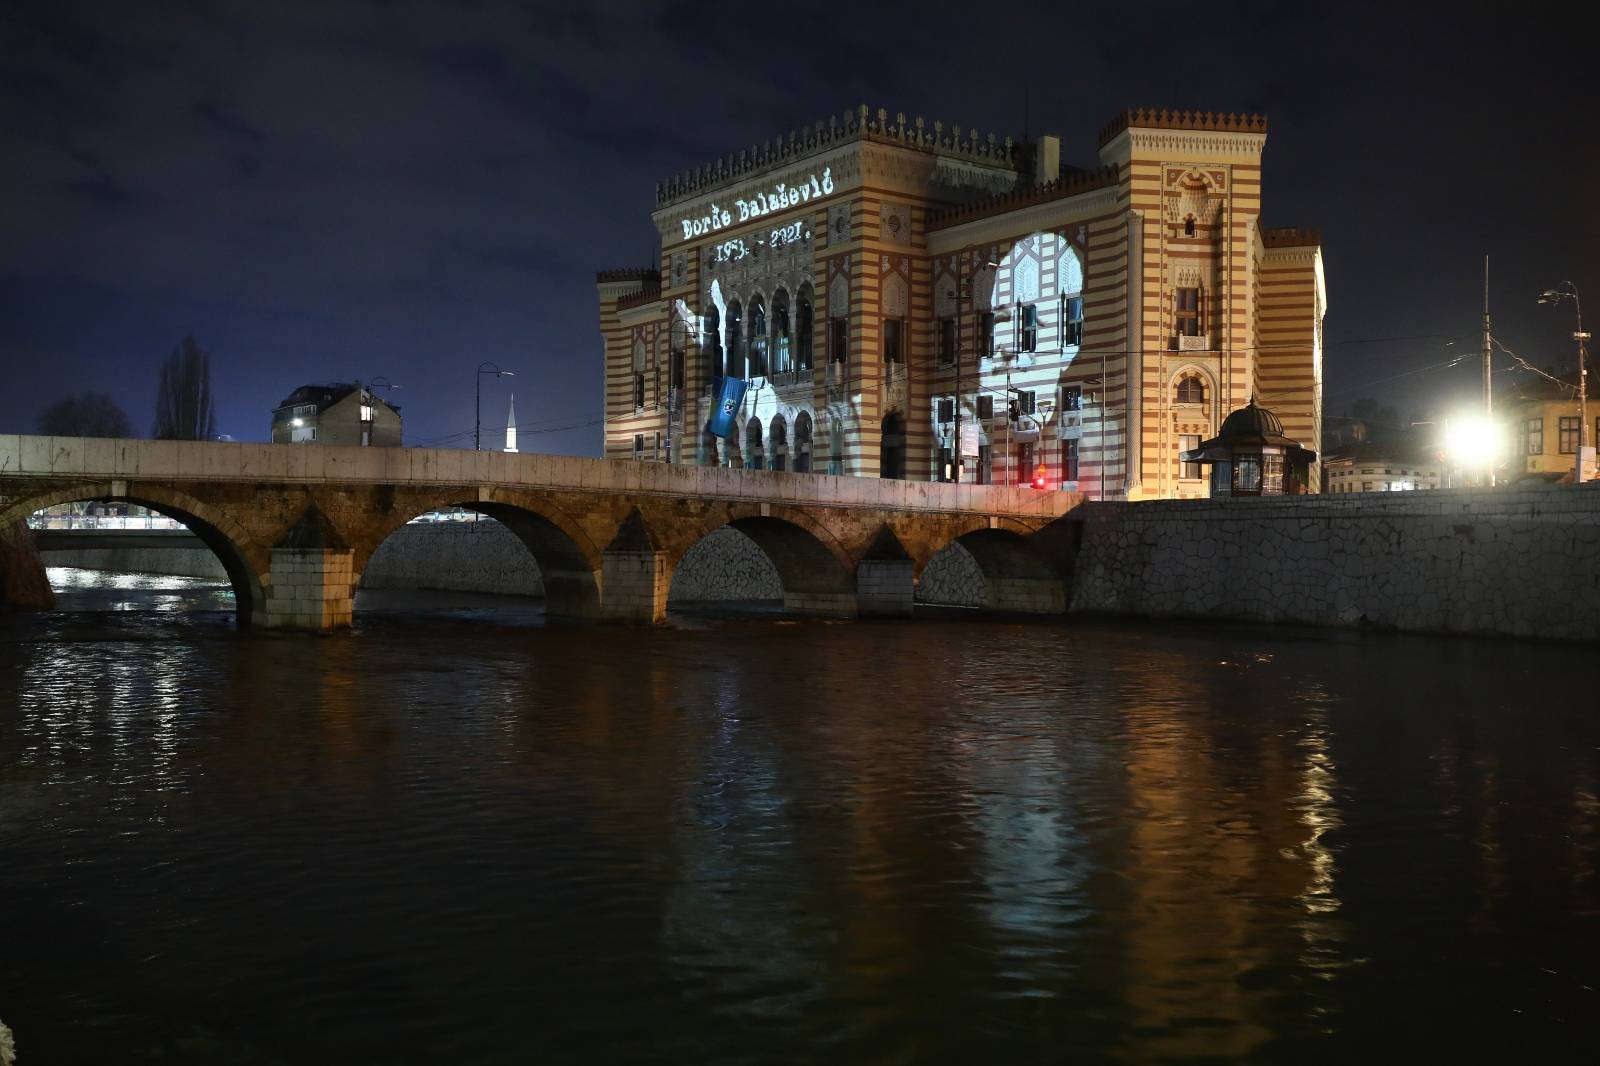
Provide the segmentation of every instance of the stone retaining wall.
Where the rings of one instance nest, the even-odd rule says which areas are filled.
[[[101,548],[58,550],[41,553],[48,567],[68,567],[115,572],[154,574],[200,578],[225,583],[229,580],[221,562],[211,550],[202,545],[197,547],[136,548]]]
[[[1089,504],[1079,510],[1086,523],[1071,590],[1070,610],[1347,626],[1368,624],[1412,631],[1479,633],[1590,641],[1600,639],[1600,483],[1576,487],[1371,493],[1294,498]]]

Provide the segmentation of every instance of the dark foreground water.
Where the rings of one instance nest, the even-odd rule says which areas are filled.
[[[0,1017],[17,1032],[19,1063],[1141,1062],[1591,1061],[1600,1033],[1600,655],[1578,648],[1277,629],[999,622],[963,617],[899,625],[695,619],[657,630],[540,627],[537,611],[499,613],[470,598],[439,614],[393,598],[342,638],[239,636],[225,613],[165,611],[216,591],[130,588],[65,596],[67,607],[123,607],[0,624]]]

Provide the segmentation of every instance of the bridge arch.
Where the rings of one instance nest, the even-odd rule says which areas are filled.
[[[601,551],[575,519],[555,503],[512,491],[492,490],[481,499],[476,489],[469,487],[398,499],[390,518],[354,545],[353,575],[357,588],[372,556],[382,544],[421,514],[457,508],[474,511],[497,521],[515,535],[527,549],[537,565],[544,590],[547,616],[554,618],[594,618],[599,616],[600,596],[598,574],[601,568]]]
[[[944,568],[945,583],[954,587],[941,591],[960,597],[933,602],[952,602],[994,610],[1034,613],[1063,613],[1066,608],[1066,582],[1060,570],[1049,562],[1032,541],[1037,530],[1017,520],[977,518],[966,529],[956,532],[934,551],[915,560],[915,575],[919,583],[919,599],[923,598],[920,582],[936,559],[957,565]],[[952,581],[949,569],[959,569],[959,554],[949,551],[955,545],[970,558],[982,582],[981,589],[972,588],[957,575]]]
[[[270,553],[222,510],[177,489],[154,483],[97,483],[71,484],[17,500],[0,509],[0,527],[8,526],[50,506],[91,501],[118,501],[145,507],[181,522],[211,550],[224,568],[235,596],[236,623],[243,629],[257,620],[266,600],[261,575],[269,570]]]
[[[668,550],[669,571],[675,578],[680,565],[693,548],[718,529],[729,527],[750,538],[772,564],[782,586],[785,609],[794,613],[852,617],[856,611],[854,566],[847,552],[831,533],[803,512],[787,510],[762,515],[758,509],[732,509],[728,513],[697,528],[693,538]]]

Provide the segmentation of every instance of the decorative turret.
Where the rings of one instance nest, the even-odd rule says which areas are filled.
[[[517,431],[514,407],[514,392],[510,398],[508,406],[508,417],[505,435],[505,442],[504,451],[508,453],[514,453],[518,452],[517,441]]]
[[[1317,455],[1284,434],[1281,420],[1271,411],[1258,405],[1253,395],[1248,404],[1228,415],[1216,437],[1202,442],[1199,447],[1181,454],[1183,462],[1211,464],[1211,497],[1303,494],[1308,490],[1310,465]]]

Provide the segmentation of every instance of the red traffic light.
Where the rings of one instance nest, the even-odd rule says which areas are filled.
[[[1038,490],[1042,490],[1046,489],[1047,473],[1045,466],[1041,465],[1036,470],[1032,483],[1032,487]]]

